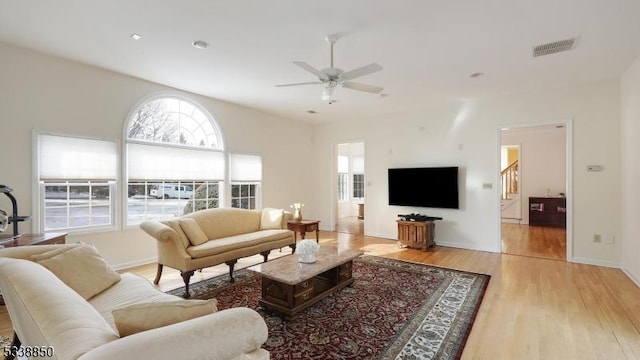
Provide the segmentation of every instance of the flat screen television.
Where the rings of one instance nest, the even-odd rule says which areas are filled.
[[[459,208],[458,185],[458,167],[422,167],[420,168],[392,168],[388,169],[388,185],[389,205],[457,209]]]

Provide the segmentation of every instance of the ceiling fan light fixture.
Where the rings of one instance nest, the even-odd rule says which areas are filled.
[[[332,87],[328,86],[324,88],[322,95],[322,100],[326,100],[331,101],[332,97],[335,87]]]

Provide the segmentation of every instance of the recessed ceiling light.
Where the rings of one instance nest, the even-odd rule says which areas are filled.
[[[312,114],[316,114],[317,112],[313,110],[309,110],[305,112],[308,112],[306,113]]]
[[[142,36],[136,33],[133,33],[129,36],[134,40],[138,40],[142,38]]]
[[[208,48],[209,44],[206,42],[201,40],[197,40],[192,42],[193,47],[200,49],[204,49]]]
[[[482,72],[478,72],[471,74],[470,77],[473,78],[479,78],[484,76],[485,74]]]

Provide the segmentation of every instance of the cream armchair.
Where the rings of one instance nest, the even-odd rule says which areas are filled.
[[[251,210],[232,208],[218,208],[199,211],[178,217],[161,221],[153,220],[144,221],[140,226],[143,230],[157,240],[158,254],[158,267],[154,284],[159,283],[164,265],[180,270],[185,286],[184,298],[190,297],[189,282],[195,270],[226,263],[229,267],[230,282],[234,282],[233,273],[234,266],[239,258],[261,254],[266,262],[271,250],[289,246],[295,251],[295,242],[293,234],[286,226],[288,220],[292,219],[292,214],[281,209],[266,208],[262,210]]]

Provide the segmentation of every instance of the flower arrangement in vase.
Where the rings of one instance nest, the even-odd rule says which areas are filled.
[[[299,263],[313,263],[317,260],[316,256],[320,248],[319,244],[312,240],[306,239],[299,242],[296,247],[296,252],[299,256]]]
[[[304,206],[304,204],[302,203],[292,203],[294,204],[290,205],[290,208],[294,209],[293,220],[297,221],[301,221],[302,219],[302,215],[301,211]]]

